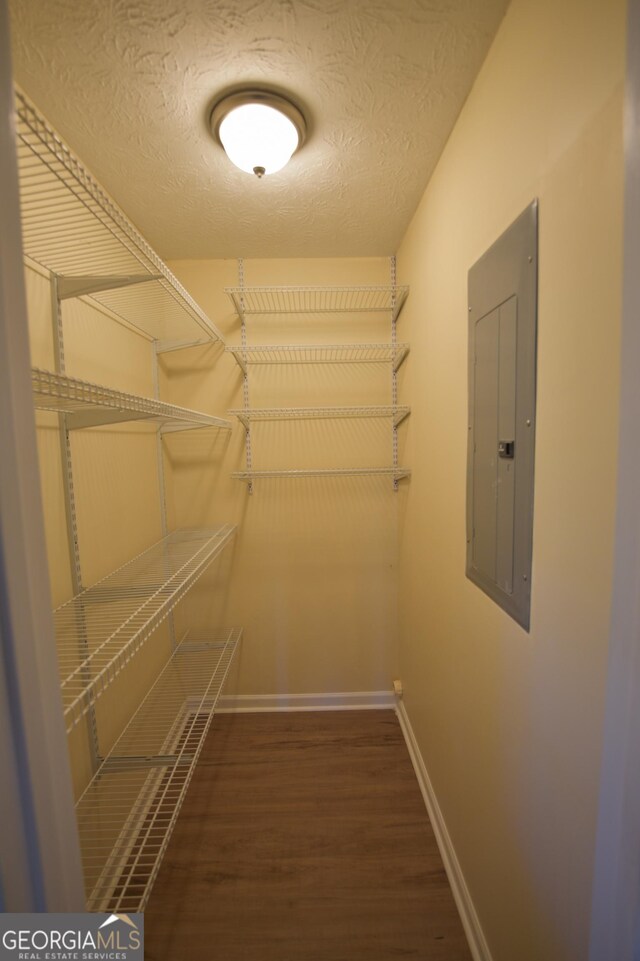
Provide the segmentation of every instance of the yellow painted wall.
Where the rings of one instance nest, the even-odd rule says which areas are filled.
[[[70,439],[82,580],[86,588],[155,543],[161,536],[161,524],[155,428],[133,423],[72,432]],[[83,300],[64,301],[62,310],[66,371],[68,375],[145,396],[154,396],[151,342]],[[37,411],[36,416],[40,474],[53,609],[73,595],[69,549],[67,539],[63,478],[57,414]],[[166,624],[159,629],[96,703],[100,753],[106,754],[168,657],[169,639]],[[40,270],[29,268],[25,271],[32,364],[46,370],[55,370],[49,280]],[[82,722],[70,733],[69,741],[75,792],[79,796],[91,775],[86,723]]]
[[[411,284],[411,295],[401,319],[401,334],[412,342],[410,361],[403,367],[401,399],[414,407],[405,440],[405,455],[414,477],[402,494],[400,530],[400,660],[406,707],[495,961],[583,961],[587,953],[611,581],[617,427],[622,220],[622,102],[625,10],[622,0],[514,0],[399,251],[399,280]],[[467,270],[535,196],[540,200],[538,381],[531,632],[525,633],[465,577],[465,504],[467,421]]]
[[[171,522],[183,527],[202,515],[210,523],[229,521],[239,525],[226,592],[215,586],[223,581],[205,578],[185,601],[186,616],[194,625],[214,618],[245,627],[239,665],[228,693],[266,695],[390,690],[394,674],[397,621],[397,496],[388,477],[257,480],[251,496],[242,482],[230,479],[230,471],[245,469],[245,432],[237,422],[230,438],[213,437],[204,447],[194,438],[174,438],[168,446],[175,513]],[[259,423],[252,428],[254,469],[391,465],[391,424],[375,420]],[[348,365],[254,368],[250,376],[250,404],[255,407],[345,406],[391,403],[390,365]],[[205,348],[164,355],[164,395],[175,403],[217,410],[242,406],[242,374],[233,357]],[[249,344],[382,342],[390,339],[390,317],[319,315],[311,317],[248,321]],[[389,283],[389,260],[384,258],[357,260],[249,260],[244,263],[246,285]],[[226,334],[229,344],[240,344],[240,325],[222,288],[238,284],[237,261],[179,262],[170,265],[181,281]]]

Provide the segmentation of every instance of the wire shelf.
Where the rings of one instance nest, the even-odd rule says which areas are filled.
[[[378,344],[321,345],[284,345],[240,347],[227,347],[226,351],[231,354],[246,374],[246,365],[340,363],[392,363],[395,370],[399,368],[409,352],[409,345],[405,343],[398,344],[384,343]]]
[[[296,478],[342,476],[357,476],[362,477],[380,475],[392,477],[396,481],[410,476],[410,469],[390,467],[375,468],[345,468],[313,469],[251,470],[232,472],[231,477],[251,484],[256,480],[282,478]]]
[[[408,294],[408,286],[371,286],[262,286],[225,288],[239,317],[243,318],[249,315],[264,315],[298,313],[324,313],[391,312],[394,320],[398,317]]]
[[[133,395],[53,372],[32,368],[32,388],[34,405],[37,409],[67,413],[67,428],[71,430],[135,420],[143,420],[161,425],[162,432],[169,432],[202,428],[214,428],[231,429],[232,421],[179,407],[153,399]]]
[[[297,408],[263,408],[231,409],[228,413],[238,417],[248,431],[251,421],[297,420],[324,419],[359,418],[392,418],[395,427],[410,414],[409,406],[382,406],[337,407]]]
[[[20,91],[16,91],[18,158],[24,250],[28,257],[49,271],[70,281],[68,295],[78,296],[87,289],[94,300],[156,340],[182,339],[205,342],[224,339],[222,335],[121,211]]]
[[[71,730],[115,678],[135,653],[234,537],[235,526],[223,525],[217,528],[204,530],[187,529],[174,532],[117,570],[55,610],[53,615],[57,643],[63,705],[67,731]]]
[[[214,709],[242,635],[241,629],[235,628],[213,634],[189,634],[178,647],[78,802],[76,809],[83,861],[88,911],[113,912],[137,912],[143,910],[155,879],[213,717]]]

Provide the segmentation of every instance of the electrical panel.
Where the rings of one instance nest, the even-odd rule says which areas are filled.
[[[534,201],[469,270],[468,283],[469,331],[469,404],[467,478],[467,576],[528,631],[530,616],[533,508],[536,364],[538,203]]]

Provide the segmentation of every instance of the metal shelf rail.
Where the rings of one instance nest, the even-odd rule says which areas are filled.
[[[395,427],[410,414],[409,406],[379,406],[337,407],[290,408],[259,408],[233,409],[229,410],[229,414],[236,415],[245,428],[249,431],[251,422],[260,421],[289,420],[301,420],[355,418],[392,418]]]
[[[142,420],[159,424],[163,433],[201,428],[211,428],[232,429],[232,421],[183,408],[154,399],[137,396],[52,372],[32,367],[32,386],[34,405],[36,409],[67,413],[66,426],[68,430],[80,429],[135,420]]]
[[[27,256],[57,277],[59,298],[88,296],[155,340],[162,342],[206,343],[217,340],[224,342],[224,337],[126,217],[23,94],[16,90],[17,117],[16,121],[23,243]]]
[[[394,286],[370,285],[366,286],[244,286],[225,288],[239,317],[243,319],[248,315],[339,313],[380,312],[391,312],[392,320],[396,320],[402,309],[409,290],[408,286]]]
[[[215,706],[241,638],[242,629],[235,628],[215,633],[189,633],[177,648],[113,748],[103,762],[77,804],[77,818],[82,848],[88,911],[137,912],[144,909],[213,717]]]
[[[232,355],[245,374],[247,365],[341,363],[392,363],[394,370],[398,370],[409,351],[409,345],[405,343],[396,344],[386,343],[327,345],[273,345],[234,347],[225,347],[226,351]]]
[[[341,468],[319,469],[291,469],[257,470],[238,471],[231,474],[232,478],[251,484],[255,480],[285,478],[298,478],[342,476],[357,476],[362,477],[380,475],[392,477],[396,481],[411,475],[411,469],[390,467],[374,467],[372,468]]]
[[[184,529],[170,534],[123,566],[56,609],[53,616],[57,642],[64,716],[68,732],[76,725],[136,652],[234,537],[235,525],[223,525],[213,529]]]

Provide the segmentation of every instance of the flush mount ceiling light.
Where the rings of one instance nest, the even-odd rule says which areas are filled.
[[[286,165],[295,151],[301,147],[305,140],[306,126],[303,114],[292,102],[281,96],[266,91],[250,90],[228,94],[215,105],[211,114],[210,123],[213,135],[220,142],[231,161],[242,170],[260,177],[279,171]]]

